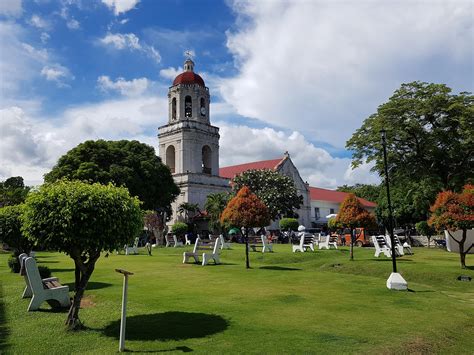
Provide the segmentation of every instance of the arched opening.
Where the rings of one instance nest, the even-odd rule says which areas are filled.
[[[200,101],[200,113],[203,118],[204,116],[205,118],[206,114],[205,99],[203,98],[201,98]]]
[[[212,174],[212,152],[210,147],[206,145],[202,147],[202,172],[206,174]]]
[[[172,109],[171,107],[172,113],[172,120],[176,120],[176,98],[173,98],[172,101]]]
[[[170,145],[166,150],[166,165],[170,168],[171,172],[171,173],[175,173],[175,150],[174,146]]]
[[[185,99],[185,117],[188,118],[192,117],[192,100],[191,96],[186,96]]]

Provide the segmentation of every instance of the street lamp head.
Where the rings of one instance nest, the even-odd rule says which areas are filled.
[[[384,141],[386,138],[386,131],[383,127],[380,131],[381,136]]]

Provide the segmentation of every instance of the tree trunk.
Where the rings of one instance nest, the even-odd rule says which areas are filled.
[[[249,229],[245,228],[245,242],[246,248],[245,246],[246,254],[246,268],[248,269],[250,268],[249,263],[249,253],[248,236],[248,230]]]
[[[76,267],[75,270],[76,279],[75,282],[75,294],[70,308],[68,314],[67,319],[65,323],[69,330],[78,330],[82,328],[82,323],[81,323],[78,315],[82,298],[86,289],[89,280],[93,272],[95,267],[95,263],[100,256],[100,252],[94,255],[93,257],[89,257],[89,261],[86,263],[83,262],[82,257],[76,255],[74,259]]]
[[[351,227],[350,232],[350,260],[353,261],[354,259],[353,253],[354,243],[354,239],[355,239],[353,235],[353,230]]]
[[[466,255],[466,254],[464,251],[464,247],[465,241],[467,237],[467,229],[463,229],[462,238],[460,242],[459,243],[459,248],[461,267],[462,269],[466,269],[465,259]]]

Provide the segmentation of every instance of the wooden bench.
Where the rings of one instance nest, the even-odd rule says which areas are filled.
[[[385,236],[384,235],[380,235],[378,236],[372,236],[372,241],[374,245],[375,249],[375,257],[379,257],[379,256],[382,252],[386,257],[391,257],[391,251],[386,242]]]
[[[403,256],[404,254],[404,250],[402,245],[398,237],[399,236],[394,235],[395,253],[396,256]],[[391,239],[389,235],[386,235],[385,238],[386,243],[389,249],[391,250]]]
[[[328,250],[332,247],[336,249],[337,249],[337,238],[334,238],[329,235],[325,235],[327,236],[320,236],[319,239],[318,247],[320,250],[324,249],[328,249]]]
[[[269,244],[267,237],[264,235],[260,235],[262,236],[257,236],[249,237],[249,239],[248,243],[250,248],[255,252],[257,251],[257,248],[262,248],[262,253],[269,252],[273,252],[273,246],[270,242]]]
[[[219,237],[221,245],[221,249],[231,249],[231,244],[230,242],[226,242],[222,234],[220,235],[219,236]]]
[[[29,257],[24,260],[25,268],[28,280],[28,284],[30,288],[32,296],[30,303],[28,307],[28,311],[32,311],[37,310],[44,301],[47,301],[53,308],[58,302],[61,307],[66,307],[70,306],[69,287],[60,284],[57,278],[41,279],[35,259],[31,257]]]
[[[125,245],[124,249],[125,251],[125,255],[136,254],[138,254],[138,249],[139,237],[135,238],[134,243],[132,246]]]
[[[202,254],[202,266],[207,265],[210,260],[213,259],[216,265],[220,263],[219,255],[221,248],[221,242],[220,238],[216,238],[215,241],[208,243],[204,242],[199,238],[197,238],[192,252],[183,252],[183,263],[187,263],[190,258],[194,258],[195,263],[199,263],[199,254],[203,253]]]
[[[292,244],[292,251],[295,252],[297,251],[304,252],[309,248],[314,252],[314,246],[316,243],[316,237],[310,233],[300,232],[298,236],[299,236],[299,243],[297,244]]]

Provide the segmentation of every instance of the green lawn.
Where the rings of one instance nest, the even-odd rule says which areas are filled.
[[[156,249],[150,258],[142,249],[137,256],[113,255],[99,260],[86,293],[88,305],[80,311],[80,316],[87,329],[79,332],[67,332],[64,328],[65,313],[52,312],[46,302],[38,312],[26,312],[29,300],[20,298],[25,284],[23,278],[10,272],[7,266],[8,254],[0,254],[0,353],[112,353],[117,351],[121,300],[122,278],[114,269],[123,268],[136,273],[130,277],[126,349],[138,352],[259,353],[457,353],[474,354],[474,282],[456,281],[457,275],[464,274],[474,277],[474,269],[460,270],[458,255],[437,249],[415,248],[415,255],[402,257],[398,262],[399,270],[409,284],[410,292],[389,291],[384,284],[391,271],[391,260],[384,257],[374,258],[372,249],[355,249],[355,261],[349,262],[348,249],[292,254],[289,245],[276,245],[273,254],[250,253],[252,270],[245,270],[243,245],[234,245],[234,249],[222,253],[222,264],[205,266],[182,263],[182,252],[191,248]],[[39,265],[47,265],[63,284],[71,284],[73,280],[73,262],[68,256],[57,253],[39,252],[37,257]],[[474,265],[474,256],[467,256],[468,265]]]

